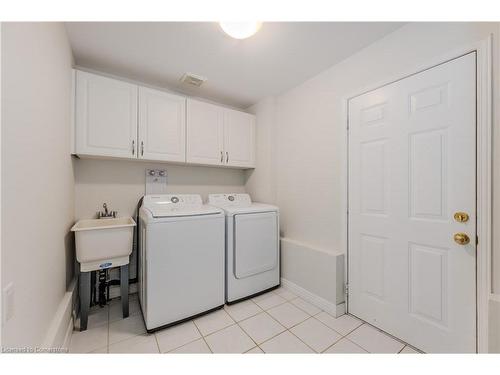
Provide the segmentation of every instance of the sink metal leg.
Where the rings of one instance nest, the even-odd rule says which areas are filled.
[[[120,278],[121,294],[122,308],[123,318],[127,318],[129,315],[129,264],[120,267]]]
[[[79,280],[80,288],[79,292],[80,302],[80,331],[85,331],[87,328],[89,308],[90,308],[90,272],[81,272]]]

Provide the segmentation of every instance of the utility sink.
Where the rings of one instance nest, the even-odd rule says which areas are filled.
[[[129,263],[129,257],[132,251],[133,241],[133,234],[136,224],[132,217],[122,217],[118,218],[94,219],[79,220],[70,230],[75,232],[76,254],[77,259],[81,267],[81,272],[86,272],[113,267],[121,266]]]

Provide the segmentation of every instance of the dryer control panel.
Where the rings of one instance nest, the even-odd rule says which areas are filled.
[[[252,202],[249,194],[234,193],[236,194],[209,194],[208,204],[215,206],[222,207],[244,207],[251,206]]]

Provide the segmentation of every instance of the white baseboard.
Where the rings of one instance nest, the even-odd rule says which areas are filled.
[[[294,293],[303,299],[313,304],[332,315],[338,317],[345,314],[345,302],[337,305],[323,298],[318,296],[290,281],[283,278],[281,278],[281,283],[283,287],[287,288]]]
[[[62,348],[69,350],[70,343],[73,330],[74,330],[74,320],[73,315],[72,313],[70,320],[68,321],[68,325],[67,327],[66,332],[63,343]]]
[[[74,278],[59,305],[45,337],[42,347],[46,349],[55,348],[68,349],[70,339],[73,328],[73,316],[74,302],[76,298],[77,290],[77,279]]]

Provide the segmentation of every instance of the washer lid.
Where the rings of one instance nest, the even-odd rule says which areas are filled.
[[[208,215],[221,213],[221,209],[207,205],[204,205],[200,195],[177,194],[166,194],[162,195],[148,195],[144,197],[143,203],[143,207],[149,210],[153,217],[164,217],[187,216]]]

